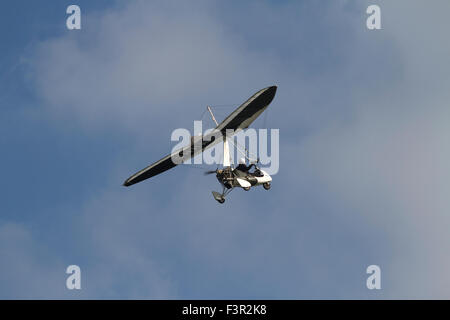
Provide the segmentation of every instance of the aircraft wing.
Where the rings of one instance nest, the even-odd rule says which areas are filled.
[[[127,179],[123,184],[123,186],[130,186],[159,174],[172,168],[177,165],[172,161],[171,154],[170,154],[149,166],[139,171]]]
[[[123,184],[125,186],[130,186],[164,172],[178,165],[178,164],[173,162],[172,157],[174,155],[178,155],[184,161],[199,154],[208,148],[216,144],[222,140],[222,137],[216,139],[213,133],[211,133],[202,137],[192,137],[195,139],[192,139],[190,145],[179,149],[176,151],[166,156],[158,161],[139,171],[127,179]],[[198,146],[196,145],[197,141],[199,142]],[[197,139],[201,139],[202,141],[198,141]]]
[[[261,90],[256,93],[240,106],[215,128],[225,134],[227,129],[231,129],[237,132],[248,127],[268,106],[274,98],[277,88],[275,85]],[[215,139],[214,132],[202,137],[202,138],[201,147],[194,148],[194,140],[191,141],[191,144],[168,155],[158,161],[139,171],[130,177],[124,182],[123,186],[130,186],[166,171],[176,166],[172,159],[172,155],[177,154],[183,157],[183,160],[193,157],[221,141],[222,138]],[[196,138],[201,138],[201,137],[193,137]]]
[[[277,90],[277,86],[272,86],[263,89],[257,92],[228,116],[225,120],[220,123],[216,129],[222,131],[223,134],[227,129],[231,129],[236,131],[236,132],[246,128],[266,109],[273,99]]]

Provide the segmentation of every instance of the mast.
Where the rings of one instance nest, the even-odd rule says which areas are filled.
[[[224,168],[229,167],[231,166],[229,144],[227,140],[227,136],[225,134],[223,137],[223,166]]]
[[[224,134],[223,137],[223,167],[230,167],[231,165],[231,161],[229,145],[228,140],[226,134]],[[207,106],[207,109],[209,112],[213,121],[215,122],[216,126],[218,126],[218,123],[214,116],[214,115],[210,106]]]

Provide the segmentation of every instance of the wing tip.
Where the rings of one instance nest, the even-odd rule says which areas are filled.
[[[269,101],[268,103],[270,104],[274,98],[277,90],[277,86],[275,85],[268,87],[265,90],[264,95],[266,95],[267,96]]]
[[[278,87],[276,86],[278,85],[274,85],[267,87],[261,90],[260,92],[261,92],[265,95],[271,96],[272,97],[271,101],[272,100],[276,93]]]
[[[275,94],[277,90],[278,86],[277,88],[277,85],[274,85],[267,88],[267,89],[271,91],[271,93],[272,91],[274,95]]]

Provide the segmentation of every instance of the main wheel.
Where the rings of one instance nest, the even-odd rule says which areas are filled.
[[[242,188],[246,191],[249,191],[251,187],[249,186],[250,187],[246,187]]]
[[[269,190],[271,188],[271,184],[268,182],[267,182],[263,184],[263,186],[265,190]]]
[[[216,201],[220,202],[219,203],[223,204],[225,202],[225,198],[222,198]]]

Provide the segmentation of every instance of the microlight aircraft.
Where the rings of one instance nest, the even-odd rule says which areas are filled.
[[[248,128],[255,119],[265,111],[274,98],[277,88],[276,86],[270,86],[257,92],[241,105],[220,123],[217,122],[211,108],[207,107],[212,119],[216,125],[215,129],[208,134],[201,136],[197,136],[191,137],[190,144],[175,151],[145,168],[139,171],[127,179],[123,184],[127,187],[160,174],[197,155],[219,142],[223,142],[223,155],[222,168],[205,172],[207,174],[215,173],[217,179],[223,188],[221,193],[212,190],[213,198],[220,203],[225,203],[225,197],[235,188],[241,188],[247,191],[252,187],[261,185],[267,190],[271,188],[272,177],[258,166],[258,160],[247,168],[243,162],[235,168],[231,162],[229,141],[232,143],[232,136],[242,130]],[[248,172],[251,166],[255,167],[253,172]],[[250,161],[251,159],[245,156]]]

